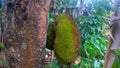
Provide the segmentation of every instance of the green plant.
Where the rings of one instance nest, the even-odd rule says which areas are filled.
[[[0,43],[0,49],[3,50],[4,48],[4,47],[3,43]]]
[[[86,63],[90,65],[88,66],[94,67],[94,64],[97,60],[99,64],[100,63],[100,67],[103,63],[99,62],[99,61],[104,60],[105,53],[107,44],[108,44],[107,41],[108,43],[107,39],[107,35],[104,35],[104,26],[108,24],[108,21],[106,20],[101,16],[96,15],[92,15],[88,18],[87,18],[83,16],[79,17],[78,20],[80,20],[79,22],[81,22],[79,26],[80,28],[81,34],[80,34],[82,41],[81,39],[81,43],[80,56],[81,56],[88,59],[89,61],[89,63]],[[83,61],[87,61],[85,60],[83,59]],[[78,22],[77,20],[75,21]]]

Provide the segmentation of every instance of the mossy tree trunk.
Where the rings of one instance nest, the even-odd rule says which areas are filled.
[[[3,38],[4,46],[5,44],[5,49],[7,68],[45,68],[45,55],[44,51],[45,51],[46,38],[47,22],[47,15],[48,13],[50,0],[6,0],[6,2],[4,8],[3,24],[4,30],[2,34]]]

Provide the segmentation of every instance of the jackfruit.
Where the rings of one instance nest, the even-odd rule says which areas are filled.
[[[51,50],[55,49],[54,48],[54,42],[55,36],[54,27],[54,23],[50,23],[48,26],[47,35],[47,42],[46,40],[47,44],[46,42],[46,48],[50,49]]]
[[[73,62],[74,62],[75,58],[78,56],[80,41],[79,31],[76,24],[75,24],[73,20],[69,15],[65,14],[60,14],[57,19],[55,25],[55,36],[54,45],[54,49],[55,55],[59,63],[65,64],[69,64]]]

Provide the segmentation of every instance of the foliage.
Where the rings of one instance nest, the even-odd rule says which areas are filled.
[[[113,49],[109,49],[112,51],[119,55],[120,55],[120,50],[118,49],[119,50]]]
[[[48,23],[54,22],[55,17],[54,19],[54,14],[50,9],[51,13],[49,13]]]
[[[3,51],[5,47],[4,47],[3,43],[0,43],[0,63],[1,65],[5,65],[6,64],[5,60],[5,56],[3,52],[1,51]]]
[[[80,56],[84,58],[83,60],[82,58],[83,62],[87,61],[90,63],[83,63],[80,65],[88,64],[88,68],[92,67],[93,68],[99,68],[103,67],[104,57],[105,57],[106,47],[108,43],[108,35],[105,34],[107,33],[109,28],[108,26],[109,22],[103,17],[106,17],[106,15],[109,15],[107,14],[112,12],[110,11],[112,8],[111,4],[109,3],[113,3],[108,1],[108,0],[103,1],[105,0],[95,0],[97,1],[92,1],[92,3],[88,3],[88,5],[87,5],[85,10],[83,11],[84,13],[86,9],[90,14],[91,15],[87,16],[84,14],[81,16],[75,19],[75,20],[77,23],[80,29],[80,33],[81,33],[80,35],[82,39],[81,44],[80,52]],[[91,7],[92,5],[92,9]],[[88,60],[85,60],[86,59]]]
[[[60,13],[61,15],[62,11],[61,9],[64,7],[71,7],[71,8],[76,6],[76,5],[78,1],[79,0],[56,0],[56,7],[59,15]],[[48,23],[54,22],[55,20],[53,9],[54,8],[50,7],[50,11],[48,21]],[[51,5],[53,5],[52,2]]]
[[[94,15],[104,16],[109,13],[111,12],[113,5],[112,7],[113,1],[105,0],[92,0],[94,1],[89,0],[92,2],[86,4],[85,8],[86,6],[86,10],[87,10],[93,14]]]
[[[113,63],[112,68],[120,68],[120,64],[119,66],[120,60],[120,54],[117,54],[115,57],[115,59]]]
[[[1,42],[0,44],[0,49],[3,50],[4,48],[4,46]]]
[[[77,20],[81,20],[79,22],[80,22],[79,29],[80,27],[80,32],[81,34],[80,35],[82,39],[81,42],[82,42],[81,45],[80,52],[80,56],[81,56],[88,59],[89,61],[89,63],[86,63],[90,66],[94,67],[94,63],[96,63],[96,61],[100,64],[102,65],[100,61],[104,60],[105,53],[106,49],[107,41],[107,36],[106,36],[102,33],[104,33],[104,27],[107,23],[108,25],[108,21],[107,21],[103,18],[101,16],[95,15],[90,16],[89,18],[87,18],[83,16],[80,17],[76,19],[76,21],[77,22],[78,22]],[[83,61],[87,61],[85,60],[83,59]],[[88,56],[87,54],[88,52]]]
[[[3,60],[1,61],[2,65],[5,65],[6,64],[5,60]]]

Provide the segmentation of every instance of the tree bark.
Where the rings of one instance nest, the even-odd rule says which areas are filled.
[[[4,29],[2,34],[3,38],[3,40],[5,47],[5,51],[7,64],[6,68],[45,68],[45,52],[44,54],[46,41],[47,21],[47,16],[49,9],[50,0],[6,0],[6,5],[5,3],[4,10],[3,25]]]

